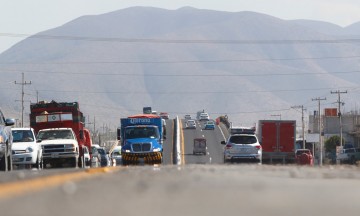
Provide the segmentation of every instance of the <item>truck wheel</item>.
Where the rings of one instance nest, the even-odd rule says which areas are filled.
[[[76,157],[74,159],[73,157],[72,167],[77,168],[78,168],[79,160],[78,159],[80,158]]]
[[[128,162],[127,161],[123,159],[122,161],[122,165],[124,165],[124,166],[128,165]]]
[[[4,156],[1,158],[0,165],[0,170],[3,171],[11,171],[12,169],[12,152],[9,153],[11,154],[7,157],[6,155],[8,154],[7,146],[6,144],[5,152]]]
[[[39,169],[37,170],[43,169],[43,164],[42,159],[38,157],[35,165],[32,165],[32,169],[33,168]]]
[[[0,169],[1,171],[5,171],[6,164],[5,163],[6,159],[5,161],[5,155],[1,158],[0,165]]]
[[[355,164],[356,160],[355,162],[355,157],[353,155],[350,160],[350,164]]]
[[[78,160],[78,167],[80,168],[84,168],[85,167],[84,158],[82,155],[80,158],[80,160]]]
[[[11,152],[8,158],[8,171],[12,171],[13,170],[12,159],[12,152]]]

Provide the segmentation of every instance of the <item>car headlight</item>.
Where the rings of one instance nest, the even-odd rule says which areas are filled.
[[[154,152],[158,152],[161,151],[161,148],[154,148],[153,150]]]
[[[128,152],[132,152],[130,150],[126,149],[125,152],[130,153]]]
[[[0,135],[0,144],[4,144],[5,142],[5,141],[4,137]]]
[[[26,153],[30,153],[33,152],[33,148],[31,147],[27,147],[25,151]]]

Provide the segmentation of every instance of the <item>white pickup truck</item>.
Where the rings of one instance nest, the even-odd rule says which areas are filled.
[[[342,149],[337,156],[337,161],[338,159],[340,163],[356,164],[356,161],[360,160],[360,149],[354,148],[345,148],[347,149]]]
[[[37,137],[37,142],[41,143],[43,151],[43,159],[44,167],[49,164],[53,167],[61,167],[65,165],[69,165],[72,167],[77,167],[79,158],[79,146],[74,131],[70,128],[53,128],[49,129],[44,129],[39,131]]]

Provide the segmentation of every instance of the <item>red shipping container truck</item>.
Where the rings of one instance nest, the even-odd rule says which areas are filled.
[[[71,149],[64,147],[67,145],[61,145],[57,144],[55,139],[51,144],[51,138],[42,142],[44,164],[47,162],[53,166],[62,166],[62,163],[67,162],[71,159],[72,160],[72,165],[77,166],[84,167],[85,165],[89,166],[91,162],[88,156],[91,158],[91,148],[92,142],[89,130],[84,127],[85,121],[83,114],[80,110],[78,102],[64,102],[58,103],[54,101],[48,102],[41,101],[41,102],[30,105],[30,125],[34,130],[37,135],[41,131],[52,129],[52,133],[67,130],[72,130],[76,140],[73,144],[73,148]],[[85,153],[87,157],[84,156]]]
[[[260,120],[258,126],[259,124],[258,133],[258,138],[263,149],[262,156],[262,163],[272,163],[278,161],[284,163],[295,163],[295,154],[296,132],[296,120]]]

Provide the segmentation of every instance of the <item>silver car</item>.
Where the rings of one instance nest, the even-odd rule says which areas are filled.
[[[13,119],[7,119],[6,120],[0,109],[0,170],[4,171],[7,170],[12,170],[12,150],[11,152],[13,138],[12,137],[11,129],[10,125],[11,126],[15,124],[15,120]]]
[[[221,144],[225,145],[224,150],[224,163],[236,161],[235,160],[250,162],[256,162],[261,163],[262,161],[262,148],[255,134],[234,134],[229,137],[228,142],[222,141]]]
[[[116,146],[112,152],[111,155],[111,159],[116,161],[116,165],[118,166],[122,164],[121,146]]]
[[[195,120],[188,120],[186,123],[186,128],[189,129],[195,129],[196,128],[196,124]]]

